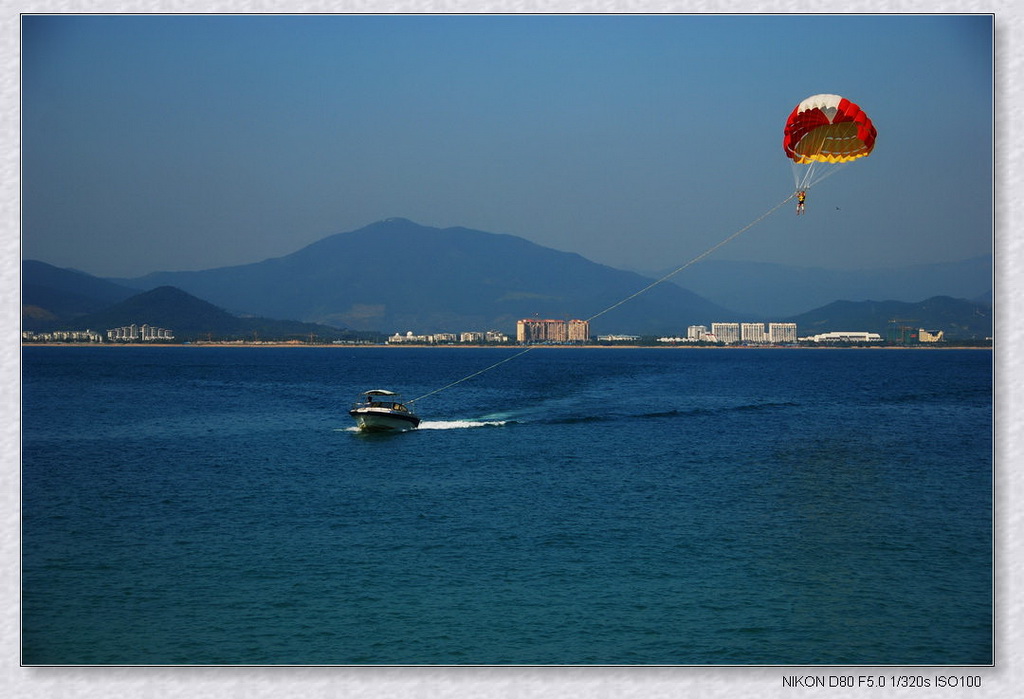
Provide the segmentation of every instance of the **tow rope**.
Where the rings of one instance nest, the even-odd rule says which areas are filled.
[[[751,228],[786,204],[794,198],[795,192],[744,226],[677,268],[641,289],[587,318],[585,322],[589,322],[640,296],[689,267],[707,257]],[[538,345],[531,345],[521,351],[491,365],[439,388],[406,402],[410,404],[446,390],[494,369],[523,355],[539,347]]]

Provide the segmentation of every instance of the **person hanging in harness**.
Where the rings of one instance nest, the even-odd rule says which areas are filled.
[[[796,212],[797,215],[802,215],[805,211],[806,190],[799,190],[796,194],[797,199]]]

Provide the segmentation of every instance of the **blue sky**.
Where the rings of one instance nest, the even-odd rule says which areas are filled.
[[[788,204],[715,253],[715,258],[849,269],[954,261],[988,253],[992,246],[992,16],[664,15],[656,16],[25,16],[22,25],[23,256],[104,276],[135,276],[158,270],[206,269],[282,256],[329,235],[398,215],[434,227],[461,226],[517,236],[620,268],[655,271],[678,266],[755,219],[793,192],[793,175],[781,147],[782,127],[792,107],[809,95],[830,91],[859,103],[879,128],[876,151],[810,190],[807,215],[797,218]]]

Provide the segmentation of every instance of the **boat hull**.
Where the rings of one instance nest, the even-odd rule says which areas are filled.
[[[357,428],[363,431],[374,432],[397,431],[405,431],[417,428],[420,422],[419,417],[407,412],[400,412],[384,409],[370,407],[368,408],[357,408],[349,411],[350,416],[355,419]]]

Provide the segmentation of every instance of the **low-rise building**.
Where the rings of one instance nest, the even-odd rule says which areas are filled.
[[[135,341],[147,342],[161,340],[174,340],[173,332],[169,329],[144,324],[140,326],[135,324],[130,325],[124,326],[107,330],[107,338],[112,341],[123,342],[137,342]]]
[[[428,335],[414,335],[412,331],[408,331],[404,336],[396,332],[393,336],[388,337],[387,342],[389,344],[401,344],[405,343],[416,344],[428,344],[432,342],[432,336]]]
[[[819,343],[861,343],[882,342],[883,338],[878,333],[859,331],[833,331],[799,339],[805,341]]]
[[[43,333],[38,333],[27,331],[22,331],[22,340],[28,342],[44,342],[101,343],[105,340],[100,333],[89,329],[83,330],[62,330]]]

